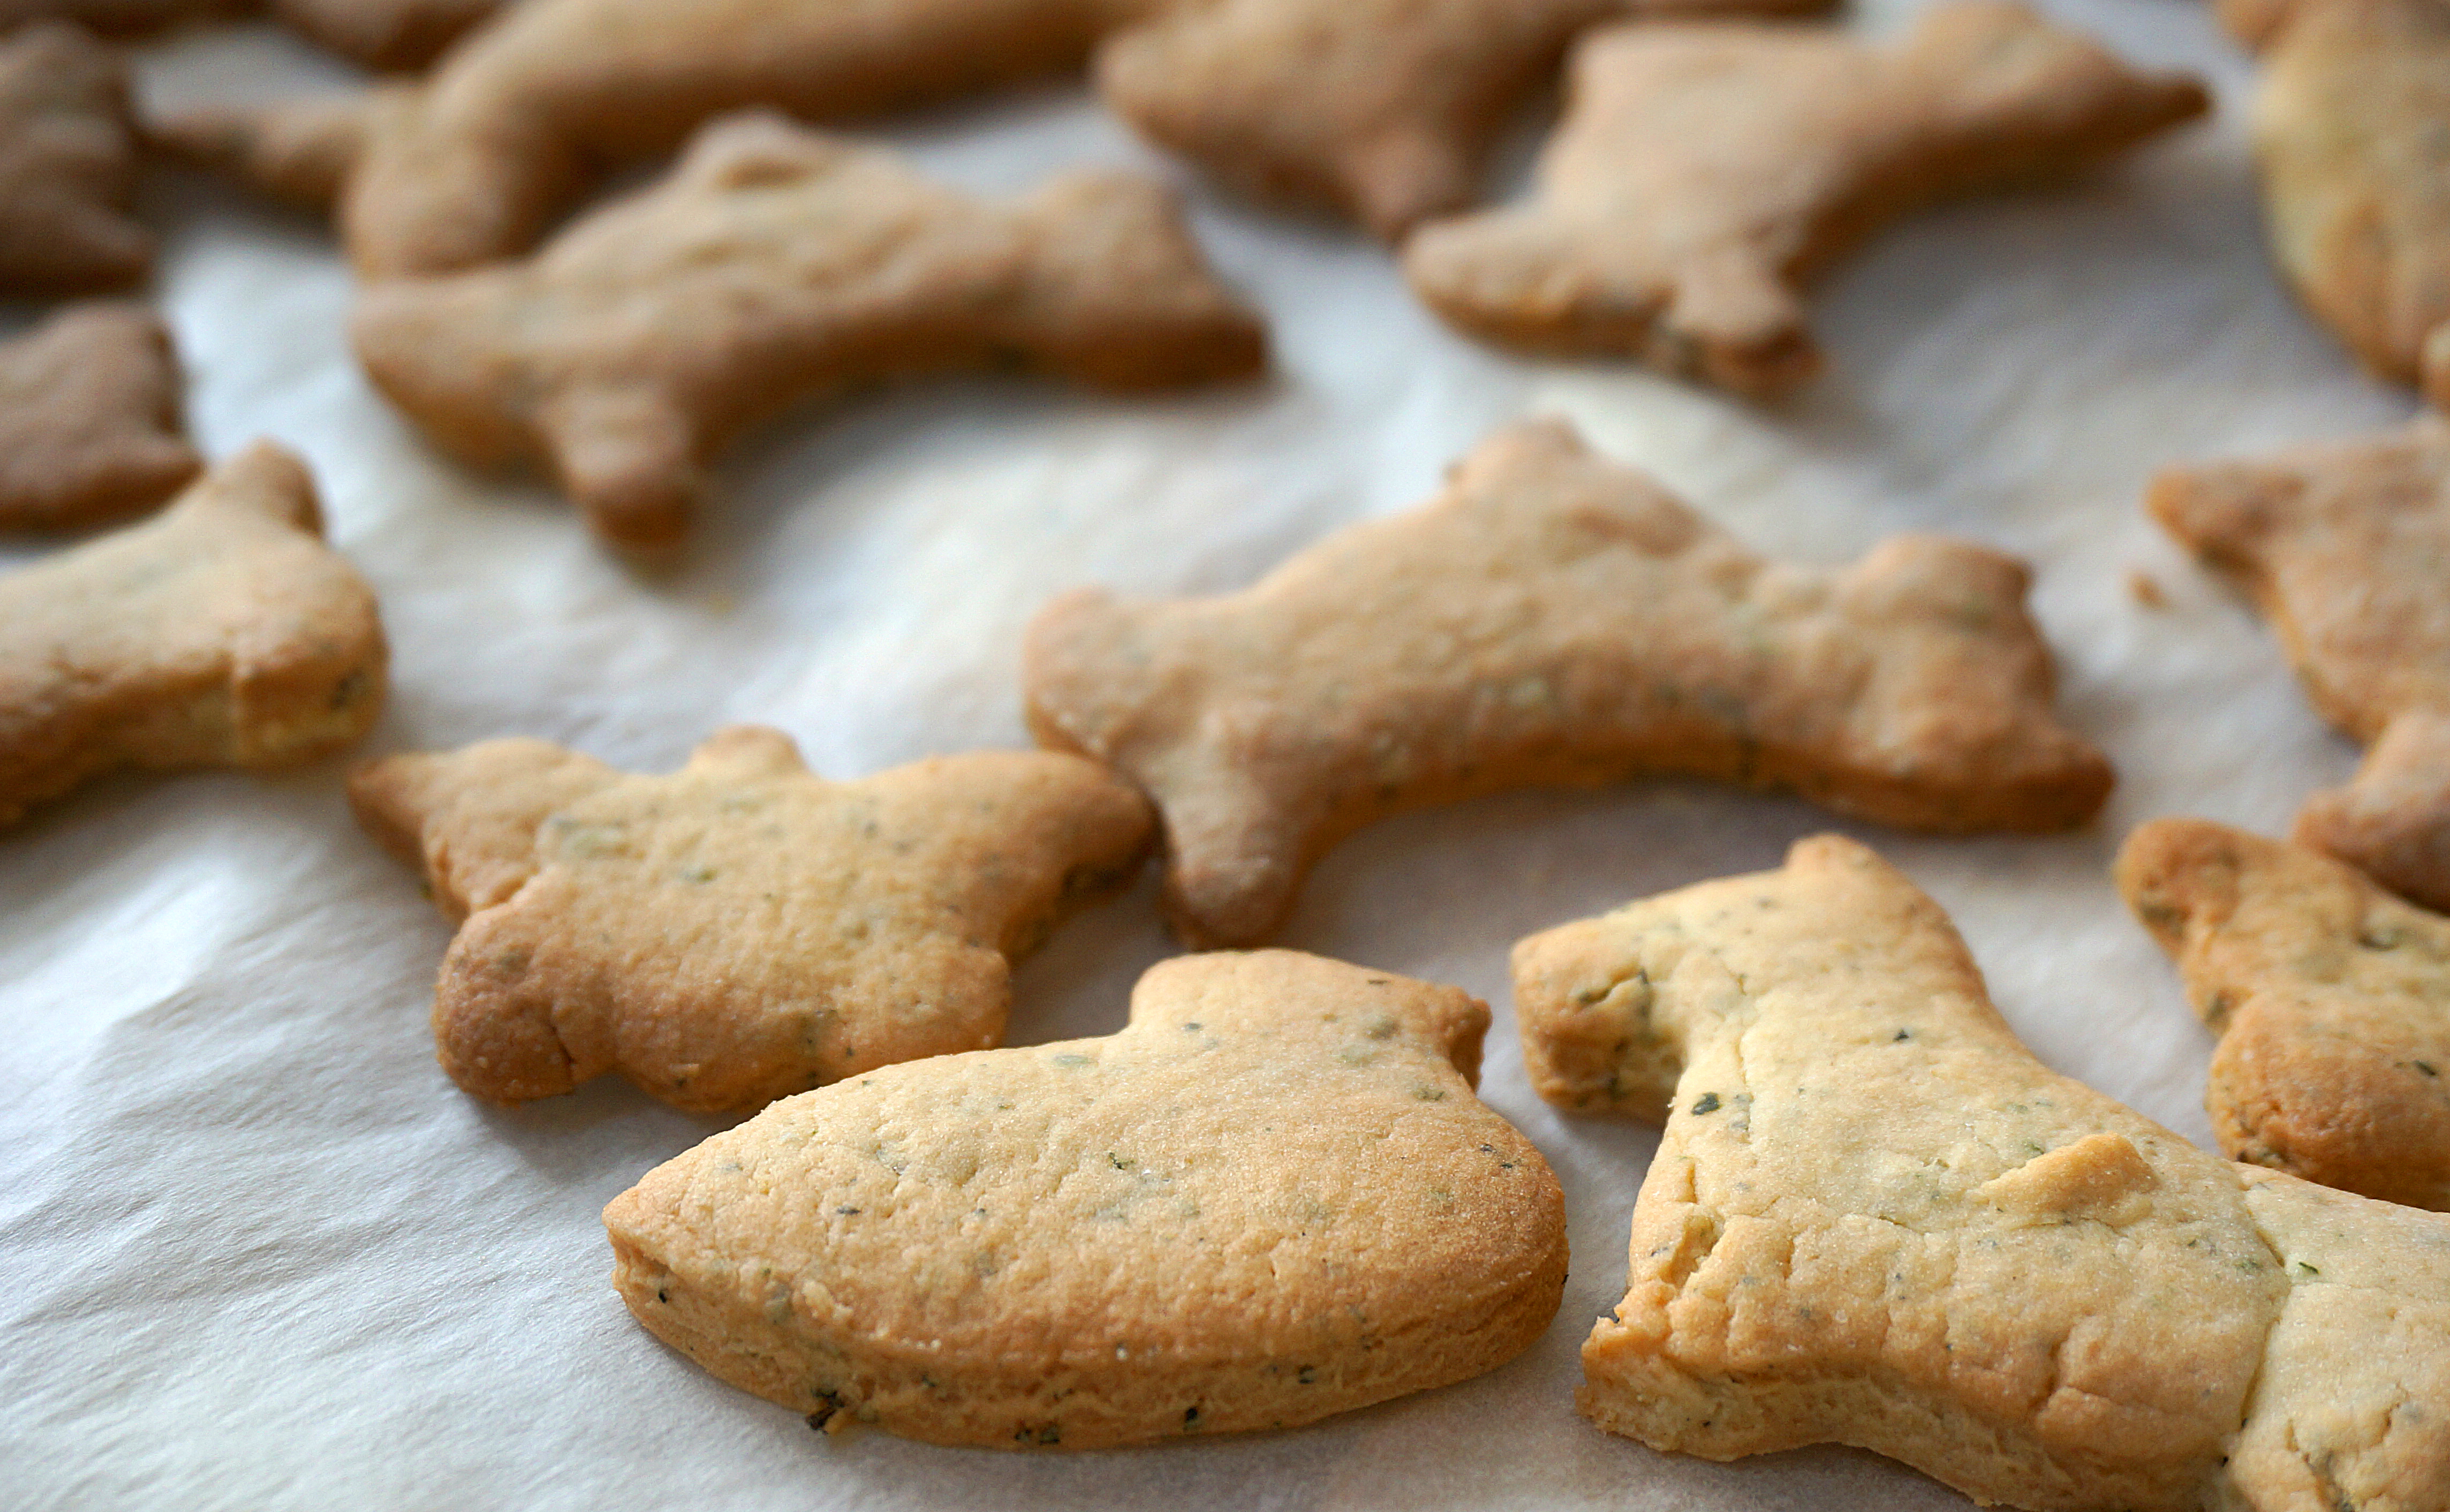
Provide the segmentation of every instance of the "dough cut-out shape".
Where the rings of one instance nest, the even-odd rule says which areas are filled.
[[[2202,820],[2164,819],[2139,827],[2122,848],[2115,875],[2129,905],[2178,964],[2192,1006],[2221,1039],[2210,1068],[2206,1107],[2228,1155],[2361,1194],[2437,1210],[2450,1209],[2450,920],[2394,899],[2357,870],[2324,855]]]
[[[677,774],[635,776],[542,741],[515,739],[371,763],[351,779],[360,822],[399,857],[424,869],[438,902],[460,926],[441,966],[433,1016],[439,1062],[465,1091],[505,1103],[558,1095],[611,1070],[674,1106],[694,1111],[753,1110],[776,1098],[893,1062],[1000,1043],[1010,998],[1009,969],[1075,907],[1126,882],[1140,864],[1153,826],[1145,800],[1090,762],[1040,752],[980,752],[924,761],[852,782],[831,783],[809,771],[788,736],[761,727],[731,727],[708,739]]]
[[[1518,1016],[1534,1085],[1562,1106],[1666,1119],[1633,1212],[1626,1297],[1585,1341],[1581,1409],[1601,1426],[1661,1449],[1724,1461],[1822,1442],[1853,1444],[1900,1460],[1982,1502],[2032,1509],[2426,1512],[2450,1502],[2450,1217],[2352,1195],[2215,1156],[2033,1059],[1991,1003],[1978,970],[1940,907],[1862,845],[1827,836],[1798,844],[1780,871],[1707,882],[1526,939],[1514,953]]]
[[[1124,392],[1249,376],[1265,365],[1265,330],[1209,272],[1168,191],[1139,177],[1096,170],[1066,175],[1020,199],[988,203],[919,178],[897,156],[752,115],[710,126],[669,182],[579,221],[529,262],[442,277],[388,281],[365,291],[352,328],[356,349],[375,383],[449,451],[482,464],[542,456],[605,540],[643,555],[676,547],[704,487],[701,463],[745,427],[800,400],[877,380],[958,369],[1019,365]]]
[[[1250,943],[1277,928],[1313,860],[1348,832],[1396,812],[1514,787],[1683,775],[1792,789],[1838,810],[1917,829],[2049,831],[2083,823],[2112,784],[2106,760],[2054,720],[2051,656],[2024,606],[2028,572],[2012,557],[1931,535],[1896,537],[1843,570],[1785,565],[1757,555],[1639,474],[1598,457],[1565,425],[1547,421],[1502,431],[1459,465],[1440,497],[1413,513],[1351,527],[1306,550],[1247,591],[1204,600],[1122,601],[1094,589],[1066,595],[1040,612],[1024,644],[1029,720],[1041,744],[1107,761],[1155,797],[1169,846],[1166,901],[1182,934],[1196,942]]]
[[[410,69],[425,66],[450,44],[500,9],[505,0],[0,0],[0,31],[31,20],[49,18],[71,21],[108,36],[136,36],[199,21],[226,21],[264,11],[321,45],[375,69]]]
[[[159,516],[0,577],[0,825],[99,773],[122,767],[286,766],[353,744],[372,725],[383,702],[387,655],[373,591],[349,563],[324,544],[313,481],[298,458],[271,443],[261,443],[209,472]]]
[[[2176,539],[2246,590],[2272,625],[2314,708],[2328,722],[2369,748],[2351,785],[2313,796],[2298,818],[2294,839],[2358,865],[2395,891],[2437,910],[2450,909],[2450,428],[2429,417],[2401,432],[2350,441],[2296,447],[2262,460],[2168,470],[2153,480],[2147,507]]]
[[[1462,991],[1292,952],[1177,958],[1150,969],[1133,991],[1128,1027],[1108,1037],[914,1061],[787,1100],[655,1170],[605,1209],[621,1296],[646,1328],[718,1377],[836,1431],[855,1423],[934,1443],[1014,1449],[1086,1449],[1289,1426],[1489,1371],[1542,1334],[1560,1303],[1567,1258],[1562,1192],[1537,1150],[1472,1093],[1488,1010]]]
[[[1629,16],[1801,15],[1828,10],[1834,0],[1221,0],[1167,9],[1111,36],[1097,53],[1098,85],[1104,101],[1148,138],[1192,158],[1246,193],[1339,210],[1392,242],[1429,217],[1458,211],[1477,200],[1486,151],[1527,94],[1549,77],[1573,35],[1599,23]]]
[[[394,84],[350,92],[258,104],[196,106],[146,119],[142,125],[147,145],[176,162],[223,175],[286,205],[321,215],[334,209],[372,136],[389,128],[417,106],[415,86]]]
[[[0,38],[0,298],[52,297],[118,289],[142,280],[150,270],[154,238],[130,216],[138,162],[126,68],[118,54],[79,27],[46,21]]]
[[[151,511],[190,483],[203,462],[183,433],[180,375],[169,332],[158,316],[139,305],[105,303],[68,307],[20,337],[0,343],[0,530],[66,530],[113,523]]]
[[[1619,355],[1757,397],[1785,392],[1817,374],[1821,357],[1807,325],[1799,285],[1892,220],[1940,200],[2051,180],[2090,166],[2206,110],[2208,97],[2189,77],[2130,69],[2095,44],[2003,0],[1966,0],[1931,9],[1901,42],[1873,46],[1837,29],[1749,25],[1637,24],[1587,33],[1573,53],[1568,113],[1542,157],[1531,201],[1423,227],[1405,247],[1404,266],[1414,290],[1450,324],[1493,341],[1534,350]]]

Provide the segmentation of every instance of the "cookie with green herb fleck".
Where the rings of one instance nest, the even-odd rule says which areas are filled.
[[[2207,93],[2193,78],[2130,68],[2091,41],[2001,0],[1966,0],[1930,8],[1901,42],[1870,45],[1842,30],[1760,25],[1628,25],[1585,34],[1573,55],[1568,113],[1539,162],[1537,192],[1527,204],[1423,226],[1405,247],[1404,265],[1414,291],[1449,323],[1487,339],[1526,349],[1622,356],[1755,397],[1779,395],[1816,376],[1822,361],[1804,317],[1799,285],[1894,219],[1935,202],[2066,177],[2207,110]]]
[[[1178,928],[1193,942],[1254,943],[1281,924],[1312,862],[1344,834],[1391,813],[1508,788],[1681,774],[1796,791],[1841,811],[1915,828],[1951,832],[2057,830],[2086,821],[2112,781],[2104,757],[2052,717],[2052,659],[2024,603],[2029,573],[2012,557],[1930,535],[1896,537],[1843,570],[1795,566],[1759,556],[1641,474],[1604,461],[1560,422],[1505,430],[1461,463],[1441,496],[1412,514],[1351,527],[1312,547],[1245,591],[1214,598],[1147,603],[1079,591],[1042,611],[1025,639],[1028,718],[1041,744],[1107,761],[1156,797],[1169,847],[1166,899]]]
[[[2120,852],[2115,877],[2129,906],[2179,965],[2191,1004],[2221,1039],[2211,1063],[2206,1105],[2224,1149],[2233,1157],[2378,1198],[2436,1210],[2450,1209],[2450,920],[2395,899],[2355,869],[2322,854],[2199,819],[2164,819],[2137,828]]]
[[[387,652],[373,591],[352,566],[325,544],[314,485],[303,465],[286,450],[263,441],[209,472],[156,517],[0,577],[0,824],[105,771],[123,768],[282,767],[331,753],[353,743],[370,727],[383,704]]]
[[[554,1095],[613,1070],[663,1100],[690,1111],[753,1110],[776,1098],[898,1061],[996,1045],[1004,1032],[1012,968],[1072,909],[1127,882],[1145,857],[1153,824],[1144,799],[1093,763],[1041,752],[977,752],[923,761],[852,782],[831,783],[809,771],[787,735],[757,726],[719,730],[673,775],[636,776],[539,740],[498,740],[447,754],[393,756],[360,769],[349,787],[360,823],[399,857],[424,869],[438,905],[461,924],[441,967],[433,1015],[439,1062],[466,1092],[506,1103]]]
[[[2400,432],[2349,441],[2299,446],[2260,460],[2174,468],[2154,478],[2146,505],[2162,525],[2207,564],[2245,588],[2269,621],[2310,702],[2326,721],[2368,747],[2364,762],[2348,786],[2313,795],[2299,815],[2293,839],[2356,865],[2396,892],[2436,910],[2450,909],[2450,423],[2429,417]]]
[[[22,336],[0,342],[0,530],[70,530],[113,523],[157,509],[197,476],[204,463],[183,432],[180,372],[169,331],[158,316],[138,304],[105,302],[68,306]]]
[[[1531,1345],[1558,1309],[1568,1259],[1562,1192],[1537,1150],[1473,1093],[1488,1008],[1462,991],[1290,951],[1178,958],[1151,968],[1133,992],[1127,1027],[1106,1037],[947,1056],[888,1068],[787,1100],[655,1170],[605,1209],[621,1296],[645,1327],[711,1373],[835,1431],[859,1423],[925,1442],[1011,1449],[1095,1449],[1290,1426],[1489,1371]]]
[[[2450,1216],[2361,1197],[2213,1155],[2034,1059],[1992,1005],[1976,965],[1939,906],[1861,844],[1826,836],[1797,844],[1781,870],[1706,882],[1529,938],[1515,948],[1514,982],[1527,1064],[1543,1095],[1565,1107],[1666,1120],[1633,1215],[1626,1296],[1584,1345],[1585,1416],[1655,1448],[1723,1461],[1823,1442],[1896,1457],[1986,1504],[2096,1512],[2197,1512],[2201,1507],[2417,1512],[2450,1503]]]

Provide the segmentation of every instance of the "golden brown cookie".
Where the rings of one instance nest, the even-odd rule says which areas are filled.
[[[1666,1120],[1633,1214],[1626,1297],[1586,1340],[1581,1409],[1602,1426],[1662,1450],[1725,1460],[1818,1443],[1852,1444],[1902,1461],[1984,1502],[2036,1509],[2416,1512],[2450,1502],[2450,1218],[2346,1194],[2215,1156],[2032,1059],[1991,1004],[1977,968],[1940,908],[1862,845],[1827,836],[1798,844],[1781,871],[1707,882],[1525,940],[1514,953],[1518,1014],[1534,1085],[1560,1105]]]
[[[181,378],[168,330],[157,315],[140,305],[105,303],[71,306],[17,339],[0,343],[0,530],[61,530],[112,523],[151,511],[185,486],[202,469],[202,460],[185,436],[181,417]]]
[[[60,296],[120,288],[143,279],[150,269],[153,238],[129,216],[138,164],[126,68],[116,53],[73,24],[48,22],[24,28],[0,40],[0,297]]]
[[[349,93],[251,105],[204,105],[165,113],[142,124],[147,146],[185,165],[220,173],[263,195],[298,209],[323,214],[336,205],[371,138],[415,107],[415,87],[392,84]]]
[[[465,1091],[505,1102],[554,1095],[612,1070],[676,1107],[700,1111],[752,1110],[784,1095],[898,1061],[995,1045],[1002,1037],[1011,967],[1076,906],[1129,880],[1146,851],[1152,822],[1144,800],[1089,762],[1037,752],[982,752],[926,761],[845,784],[811,774],[788,736],[758,726],[720,730],[675,775],[633,776],[541,741],[498,740],[449,754],[397,756],[365,766],[350,783],[360,821],[401,859],[424,867],[439,905],[462,925],[443,961],[433,1015],[440,1063]]]
[[[0,824],[97,773],[121,767],[283,766],[330,753],[358,740],[379,714],[385,688],[386,649],[372,591],[348,562],[325,546],[312,479],[295,456],[262,441],[206,475],[160,516],[0,578]]]
[[[376,69],[393,70],[421,68],[460,37],[493,16],[507,0],[270,0],[270,9],[277,18],[321,45]]]
[[[2221,1037],[2210,1070],[2206,1104],[2224,1150],[2233,1157],[2374,1197],[2437,1210],[2450,1209],[2450,920],[2393,899],[2353,868],[2300,846],[2283,844],[2207,821],[2165,818],[2138,828],[2122,848],[2115,876],[2129,906],[2178,963],[2198,1016]]]
[[[752,115],[712,125],[666,184],[580,221],[529,262],[432,279],[397,279],[367,290],[354,322],[355,347],[375,383],[449,451],[480,464],[542,457],[603,538],[633,553],[666,552],[678,544],[703,489],[703,462],[745,427],[808,397],[879,380],[962,368],[1027,367],[1121,391],[1253,375],[1266,361],[1263,327],[1209,272],[1167,191],[1139,178],[1103,171],[1064,175],[1021,200],[988,204],[917,177],[895,156]]]
[[[856,1422],[933,1443],[1003,1448],[1094,1448],[1294,1425],[1488,1371],[1531,1345],[1557,1310],[1567,1260],[1562,1192],[1537,1150],[1472,1093],[1488,1010],[1463,992],[1293,952],[1178,958],[1152,968],[1133,992],[1128,1027],[1110,1037],[914,1061],[789,1099],[658,1168],[605,1209],[622,1297],[648,1328],[716,1376],[836,1430]]]
[[[261,0],[0,0],[0,33],[41,22],[68,22],[105,36],[123,37],[139,35],[195,21],[230,19],[256,9]]]
[[[1572,35],[1594,25],[1624,16],[1797,15],[1828,10],[1833,0],[1220,0],[1175,7],[1111,36],[1096,58],[1099,92],[1110,106],[1150,139],[1193,158],[1249,194],[1318,205],[1351,215],[1386,240],[1397,241],[1421,220],[1461,209],[1476,200],[1485,153],[1523,98],[1551,73]]]
[[[2063,829],[2091,816],[2112,782],[2104,758],[2053,719],[2051,654],[2024,608],[2027,570],[1994,552],[1932,536],[1898,537],[1842,571],[1792,566],[1759,557],[1638,473],[1607,463],[1559,422],[1503,431],[1460,464],[1442,495],[1421,510],[1331,535],[1244,591],[1210,599],[1131,603],[1093,590],[1060,598],[1030,628],[1024,653],[1030,724],[1042,744],[1105,760],[1156,797],[1170,850],[1166,900],[1179,930],[1195,942],[1250,943],[1280,925],[1311,863],[1343,835],[1389,814],[1512,787],[1682,774],[1798,791],[1835,809],[1912,827],[1952,832]]]
[[[2430,417],[2402,432],[2349,442],[2295,447],[2265,460],[2172,469],[2153,480],[2147,507],[2176,538],[2249,591],[2273,627],[2310,700],[2325,720],[2370,747],[2364,765],[2348,788],[2316,795],[2300,815],[2295,839],[2364,868],[2386,886],[2433,908],[2450,908],[2450,583],[2440,565],[2450,559],[2450,430]]]
[[[1876,47],[1832,29],[1738,25],[1636,25],[1587,33],[1573,54],[1568,114],[1540,160],[1536,195],[1526,204],[1425,226],[1405,248],[1404,268],[1416,292],[1451,324],[1490,340],[1532,350],[1617,354],[1758,397],[1788,390],[1818,373],[1821,358],[1806,325],[1799,285],[1894,218],[1943,199],[2049,180],[2096,164],[2207,109],[2208,97],[2192,78],[2129,69],[2094,43],[2002,0],[1965,0],[1931,9],[1900,43]]]

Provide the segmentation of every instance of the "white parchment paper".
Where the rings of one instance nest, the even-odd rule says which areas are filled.
[[[2306,791],[2343,779],[2355,755],[2308,713],[2265,629],[2162,539],[2138,508],[2154,467],[2395,424],[2414,401],[2365,380],[2283,291],[2264,260],[2243,123],[2250,68],[2193,0],[2058,0],[2052,7],[2143,62],[2197,68],[2220,87],[2222,115],[2071,189],[1945,209],[1886,235],[1824,285],[1817,315],[1833,371],[1795,403],[1766,410],[1622,367],[1517,361],[1447,333],[1409,299],[1385,251],[1351,232],[1232,203],[1138,145],[1074,86],[888,124],[878,132],[959,184],[1014,190],[1075,163],[1138,164],[1185,184],[1214,260],[1274,321],[1277,373],[1267,384],[1137,403],[1001,379],[936,383],[793,418],[735,452],[688,568],[650,583],[609,561],[550,492],[444,463],[369,392],[344,353],[350,280],[321,229],[201,181],[164,179],[146,204],[168,239],[160,290],[191,370],[193,428],[215,457],[269,434],[312,458],[338,542],[377,584],[396,650],[397,695],[364,754],[534,733],[637,769],[668,770],[719,723],[774,723],[838,777],[966,746],[1020,745],[1017,636],[1042,600],[1082,581],[1163,594],[1234,588],[1335,526],[1422,499],[1447,463],[1508,418],[1560,413],[1761,547],[1836,562],[1904,529],[1954,532],[2028,556],[2071,721],[2111,752],[2122,785],[2098,825],[2064,839],[1948,841],[1842,824],[1800,803],[1676,784],[1509,796],[1384,824],[1339,848],[1311,883],[1284,943],[1468,987],[1496,1005],[1483,1094],[1539,1143],[1565,1185],[1575,1264],[1561,1315],[1530,1353],[1482,1379],[1294,1431],[1132,1452],[1024,1457],[812,1433],[795,1416],[717,1384],[634,1326],[611,1289],[598,1208],[648,1169],[714,1131],[612,1079],[514,1112],[472,1102],[436,1069],[426,1019],[448,925],[346,815],[340,761],[279,779],[205,775],[106,781],[0,839],[0,1504],[31,1508],[591,1507],[1940,1508],[1962,1499],[1886,1461],[1832,1449],[1711,1466],[1600,1434],[1571,1410],[1581,1338],[1620,1294],[1628,1211],[1655,1138],[1645,1128],[1556,1115],[1527,1093],[1507,999],[1506,951],[1520,935],[1686,882],[1775,864],[1792,839],[1838,826],[1876,844],[1954,912],[2008,1016],[2044,1059],[2201,1140],[2207,1039],[2105,875],[2118,836],[2148,816],[2187,810],[2278,833]],[[1136,976],[1170,951],[1149,885],[1074,922],[1019,976],[1014,1042],[1110,1032]],[[264,30],[179,38],[146,54],[146,92],[165,103],[332,86],[341,73]],[[1894,30],[1915,0],[1882,0],[1853,24]],[[2156,610],[2129,591],[2138,571],[2168,591]]]

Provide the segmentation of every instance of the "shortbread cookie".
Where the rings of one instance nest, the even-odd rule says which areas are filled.
[[[1831,0],[1220,0],[1167,10],[1109,38],[1096,59],[1099,87],[1106,102],[1149,138],[1198,161],[1247,193],[1316,204],[1353,216],[1381,237],[1394,242],[1425,218],[1456,211],[1475,201],[1486,150],[1526,95],[1550,75],[1570,37],[1594,24],[1629,15],[1801,14],[1826,10]]]
[[[2450,1504],[2450,1217],[2351,1196],[2211,1154],[2032,1059],[1990,1003],[1977,968],[1939,907],[1860,844],[1830,836],[1798,844],[1781,871],[1704,883],[1528,939],[1514,953],[1518,1014],[1534,1085],[1560,1105],[1666,1120],[1633,1214],[1627,1295],[1585,1344],[1584,1413],[1655,1448],[1724,1460],[1818,1443],[1853,1444],[1903,1461],[1984,1502],[2037,1509],[2421,1512]]]
[[[840,122],[1070,68],[1114,21],[1155,0],[891,0],[891,4],[802,0],[527,0],[452,51],[411,117],[377,136],[344,203],[343,232],[354,262],[368,276],[446,272],[513,256],[531,248],[608,167],[672,150],[704,121],[743,107],[767,107],[807,120]]]
[[[1602,460],[1561,423],[1502,432],[1459,465],[1442,496],[1410,514],[1347,528],[1235,595],[1169,602],[1127,602],[1092,590],[1059,599],[1032,626],[1024,650],[1030,724],[1042,744],[1090,754],[1129,775],[1157,800],[1170,852],[1166,898],[1180,931],[1193,941],[1248,943],[1278,927],[1312,861],[1344,834],[1389,814],[1507,788],[1678,774],[1792,789],[1836,809],[1906,826],[1952,832],[2061,829],[2098,808],[2112,779],[2101,754],[2053,720],[2051,655],[2023,605],[2028,572],[2012,558],[1929,535],[1896,538],[1842,571],[1767,561],[1694,514],[1643,475]]]
[[[2268,234],[2274,257],[2306,304],[2377,375],[2406,383],[2419,381],[2427,337],[2450,320],[2450,174],[2444,173],[2439,138],[2450,120],[2450,7],[2440,0],[2334,0],[2298,7],[2266,53],[2254,118]]]
[[[181,417],[181,378],[168,330],[155,314],[137,304],[92,304],[65,309],[25,335],[0,344],[0,530],[73,529],[116,522],[153,510],[193,480],[203,462],[185,436]]]
[[[2170,470],[2153,481],[2147,507],[2176,538],[2246,589],[2271,622],[2312,703],[2324,719],[2371,748],[2352,785],[2312,799],[2300,816],[2296,839],[2360,866],[2398,892],[2435,909],[2450,909],[2450,584],[2440,565],[2450,558],[2450,429],[2429,417],[2400,433],[2350,442],[2298,447],[2263,461]]]
[[[1089,762],[1041,752],[985,752],[924,761],[849,784],[811,774],[787,736],[759,727],[721,730],[672,776],[633,776],[541,741],[495,741],[451,754],[392,757],[360,770],[350,787],[361,823],[399,857],[424,867],[438,903],[461,925],[441,968],[433,1018],[441,1066],[467,1092],[506,1102],[554,1095],[612,1070],[672,1105],[695,1111],[752,1110],[784,1095],[898,1061],[995,1045],[1002,1037],[1011,969],[1073,907],[1129,880],[1145,852],[1153,824],[1144,800]]]
[[[1133,994],[1128,1026],[1111,1037],[921,1060],[789,1099],[658,1168],[605,1209],[622,1297],[649,1329],[720,1378],[837,1430],[856,1422],[932,1443],[1004,1448],[1094,1448],[1292,1425],[1484,1373],[1521,1352],[1544,1331],[1559,1305],[1567,1258],[1562,1192],[1537,1150],[1472,1094],[1488,1008],[1460,991],[1288,951],[1175,959],[1148,971]]]
[[[2210,1071],[2206,1105],[2223,1147],[2233,1157],[2369,1196],[2432,1209],[2450,1209],[2450,920],[2401,902],[2351,867],[2311,851],[2201,820],[2168,819],[2139,827],[2122,849],[2115,875],[2127,902],[2179,965],[2197,1014],[2221,1038]]]
[[[99,772],[122,767],[282,766],[326,754],[355,742],[373,723],[384,698],[386,651],[373,593],[354,569],[324,543],[311,477],[291,453],[261,443],[209,473],[160,516],[0,578],[0,824]]]
[[[1168,192],[1139,178],[1101,171],[1066,175],[1021,200],[988,204],[918,177],[896,157],[753,115],[711,126],[666,184],[582,220],[529,262],[439,278],[393,280],[366,292],[354,323],[355,347],[375,383],[447,449],[478,464],[543,457],[601,535],[623,550],[651,554],[676,547],[704,487],[702,463],[742,429],[793,403],[865,382],[958,368],[1029,367],[1123,391],[1252,375],[1264,364],[1264,329],[1209,273]]]
[[[1875,47],[1835,30],[1732,25],[1636,25],[1589,33],[1574,52],[1569,113],[1540,161],[1537,192],[1528,204],[1426,226],[1406,247],[1405,269],[1415,290],[1448,321],[1488,339],[1530,349],[1622,355],[1757,397],[1786,391],[1818,372],[1821,358],[1806,325],[1799,286],[1896,216],[1943,199],[2047,180],[2098,163],[2207,109],[2207,95],[2192,78],[2132,70],[2091,42],[1999,0],[1966,0],[1930,10],[1901,43]]]
[[[129,215],[138,165],[126,68],[113,51],[72,24],[44,22],[0,39],[0,297],[58,296],[124,287],[148,273],[154,242]]]

